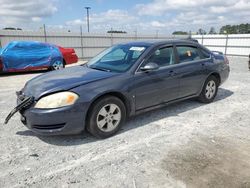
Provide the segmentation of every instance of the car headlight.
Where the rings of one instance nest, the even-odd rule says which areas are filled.
[[[74,104],[77,99],[79,98],[78,95],[72,92],[61,92],[53,94],[43,97],[36,103],[35,108],[45,109],[52,108],[57,108],[67,106]]]

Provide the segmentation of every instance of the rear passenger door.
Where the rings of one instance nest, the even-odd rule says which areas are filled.
[[[206,78],[206,62],[209,61],[209,58],[204,57],[201,53],[200,49],[198,47],[191,45],[176,45],[176,47],[177,57],[180,65],[179,70],[178,69],[180,75],[179,80],[180,78],[180,84],[179,93],[180,97],[186,97],[199,94],[201,88]]]

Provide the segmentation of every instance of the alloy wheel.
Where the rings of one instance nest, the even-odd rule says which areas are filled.
[[[97,125],[100,130],[104,132],[109,132],[114,130],[119,124],[121,120],[121,109],[115,104],[108,104],[104,106],[103,106],[99,112],[98,113],[96,121],[97,121]]]
[[[52,66],[53,66],[54,71],[55,70],[59,70],[64,68],[63,63],[60,61],[55,61]]]
[[[216,92],[216,84],[214,80],[210,80],[207,84],[205,92],[206,98],[209,99],[213,98]]]

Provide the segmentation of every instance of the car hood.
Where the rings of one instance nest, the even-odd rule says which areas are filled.
[[[61,70],[49,72],[36,77],[27,82],[23,90],[24,94],[28,96],[32,96],[36,99],[37,99],[44,95],[55,92],[68,90],[78,86],[86,84],[102,79],[108,78],[113,76],[118,75],[118,73],[108,72],[91,69],[85,66],[73,66],[75,67],[68,68]]]

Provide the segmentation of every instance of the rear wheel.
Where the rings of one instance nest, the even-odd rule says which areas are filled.
[[[61,60],[58,60],[54,61],[51,67],[51,70],[59,70],[64,68],[65,66],[64,62],[60,61]]]
[[[87,126],[87,130],[93,135],[99,138],[106,138],[111,136],[115,134],[120,128],[124,122],[126,118],[126,111],[125,107],[123,103],[119,98],[111,96],[107,96],[96,101],[91,108],[89,113],[88,114]]]
[[[209,76],[206,81],[203,87],[202,92],[201,92],[199,97],[199,101],[205,103],[211,103],[213,101],[217,94],[218,88],[219,83],[217,78],[214,76]]]

